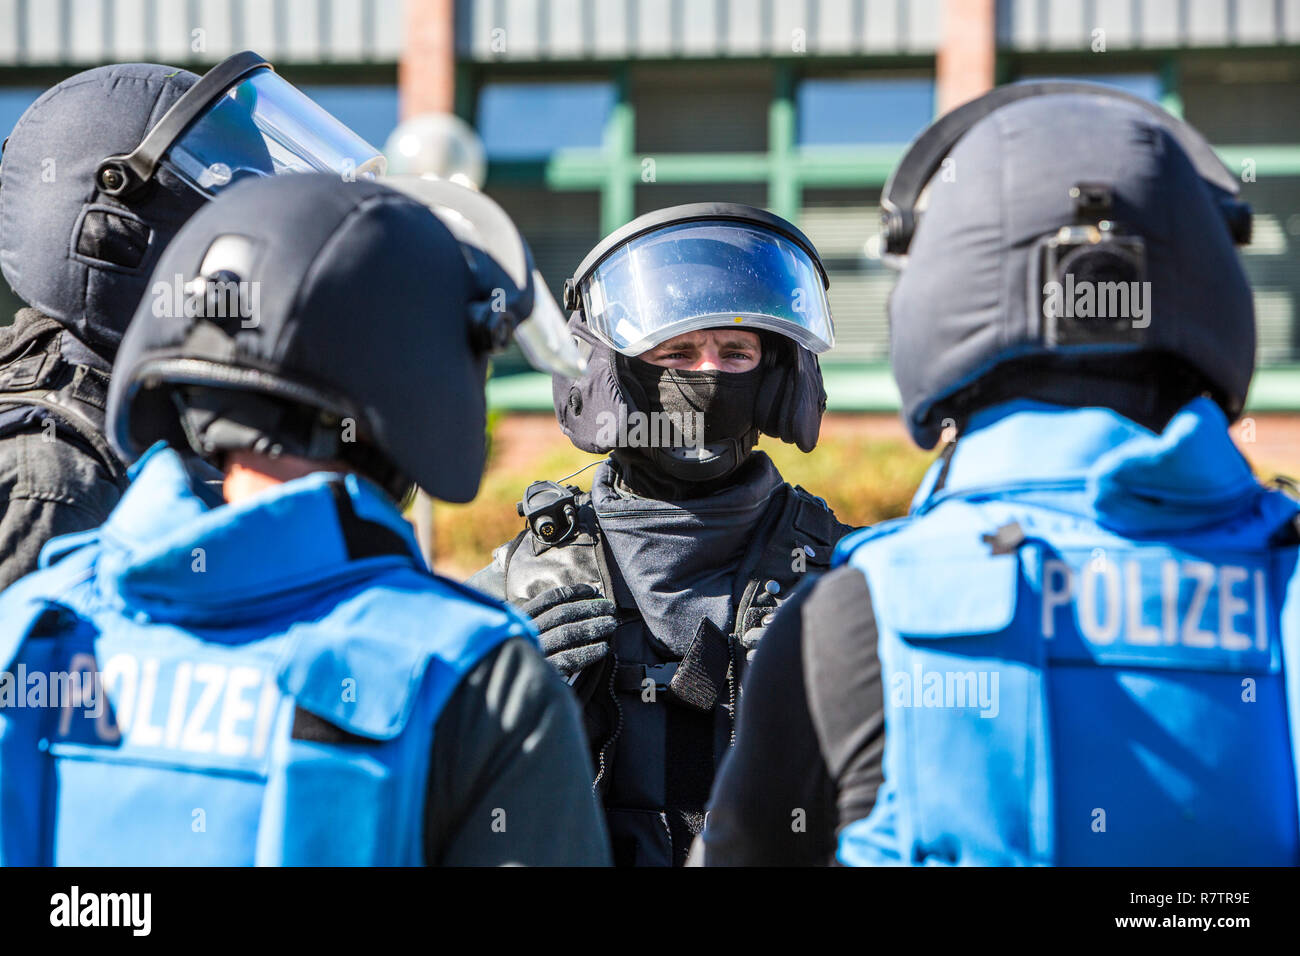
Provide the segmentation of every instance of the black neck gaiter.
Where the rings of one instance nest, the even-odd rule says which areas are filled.
[[[760,452],[751,456],[728,489],[687,499],[668,500],[638,496],[622,490],[617,463],[600,465],[592,482],[591,501],[611,555],[653,637],[677,658],[684,654],[702,620],[707,617],[726,634],[734,628],[734,600],[740,584],[737,577],[750,549],[764,544],[756,539],[784,481],[769,458]]]
[[[705,495],[734,482],[733,474],[746,461],[760,434],[754,423],[757,395],[765,373],[762,367],[745,372],[699,371],[663,368],[637,359],[624,360],[625,377],[636,411],[651,416],[648,423],[630,422],[614,454],[630,487],[639,494],[676,498]]]

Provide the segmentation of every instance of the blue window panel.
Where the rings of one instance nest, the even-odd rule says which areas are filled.
[[[604,82],[493,83],[482,86],[478,97],[477,126],[490,158],[515,159],[545,157],[562,148],[577,147],[599,148],[602,144],[605,125],[615,102],[615,92],[612,84]]]
[[[1096,74],[1062,75],[1049,74],[1037,75],[1028,75],[1021,77],[1022,81],[1053,79],[1090,82],[1114,87],[1159,104],[1162,92],[1161,82],[1156,74],[1144,73],[1122,74],[1117,73],[1111,74],[1100,73]]]
[[[302,86],[303,92],[376,148],[382,150],[386,140],[397,124],[399,116],[398,93],[396,86],[371,84],[359,85],[330,85]]]
[[[930,123],[934,115],[934,82],[932,78],[886,78],[854,77],[850,78],[815,78],[803,80],[798,87],[796,103],[797,117],[797,143],[803,146],[907,143]]]
[[[28,107],[44,92],[44,88],[34,87],[0,87],[0,139],[6,138]]]

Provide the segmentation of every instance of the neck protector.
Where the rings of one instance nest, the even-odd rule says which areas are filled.
[[[684,655],[705,616],[726,633],[733,629],[735,578],[783,481],[768,457],[760,452],[750,458],[745,481],[713,494],[672,502],[630,495],[618,489],[618,472],[606,463],[597,468],[590,497],[609,550],[652,636],[674,654]]]

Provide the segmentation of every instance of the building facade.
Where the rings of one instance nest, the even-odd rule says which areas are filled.
[[[402,112],[450,108],[477,126],[490,158],[486,188],[518,220],[554,289],[600,237],[638,214],[677,203],[719,199],[761,205],[795,222],[814,239],[827,264],[839,344],[825,360],[829,372],[883,368],[888,355],[885,303],[893,277],[880,261],[876,235],[878,195],[907,143],[940,111],[1000,82],[1059,75],[1114,84],[1159,103],[1198,126],[1242,179],[1243,196],[1255,207],[1255,238],[1244,257],[1256,294],[1261,374],[1252,405],[1300,409],[1300,0],[403,0],[0,0],[0,124],[8,128],[36,92],[73,68],[132,57],[201,67],[237,49],[254,48],[379,146]],[[839,407],[886,407],[893,399],[888,388],[878,392],[831,392]]]

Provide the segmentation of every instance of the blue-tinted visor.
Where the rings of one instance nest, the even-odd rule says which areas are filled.
[[[379,151],[271,69],[258,69],[228,89],[176,139],[161,161],[209,197],[243,178],[294,172],[331,172],[347,178],[371,178],[383,172],[386,161]]]
[[[577,290],[587,324],[597,337],[622,354],[634,356],[680,334],[706,328],[762,329],[784,335],[814,353],[826,352],[834,345],[833,323],[820,270],[807,250],[782,235],[760,226],[729,220],[696,220],[637,235],[605,257],[579,283]]]

